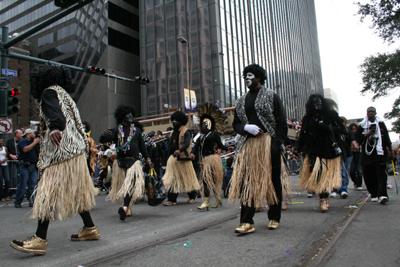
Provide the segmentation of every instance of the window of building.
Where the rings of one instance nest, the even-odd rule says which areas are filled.
[[[22,74],[22,69],[18,69],[17,75],[19,75],[16,77],[21,78]]]
[[[17,124],[21,124],[21,115],[19,114],[17,114]]]

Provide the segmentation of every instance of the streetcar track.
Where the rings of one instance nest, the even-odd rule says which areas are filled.
[[[125,256],[129,255],[133,255],[144,250],[161,245],[174,240],[205,230],[209,228],[226,222],[234,219],[238,218],[239,214],[234,214],[212,222],[200,227],[196,227],[184,232],[164,238],[161,240],[155,241],[146,245],[119,252],[112,255],[101,258],[83,265],[81,266],[88,267],[97,266],[104,263],[111,262]]]
[[[312,254],[305,263],[300,266],[305,267],[316,267],[320,265],[331,249],[337,242],[347,228],[356,217],[367,201],[370,197],[369,193],[368,196],[361,198],[360,205],[358,208],[353,210],[337,225],[336,229],[332,230],[327,236],[323,238],[322,244],[324,244],[313,253]]]

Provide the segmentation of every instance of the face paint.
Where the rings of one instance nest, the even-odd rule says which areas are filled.
[[[245,80],[246,87],[248,87],[251,91],[251,89],[255,89],[257,87],[258,83],[258,81],[254,74],[250,72],[249,71],[246,75]]]
[[[173,121],[172,122],[174,130],[178,130],[181,126],[181,123],[175,120]]]
[[[316,97],[313,102],[315,110],[320,110],[322,107],[322,102],[320,98]]]
[[[124,119],[124,121],[125,123],[130,125],[131,124],[133,123],[133,117],[132,113],[130,113],[126,115]]]

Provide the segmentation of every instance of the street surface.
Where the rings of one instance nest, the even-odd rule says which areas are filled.
[[[267,230],[268,218],[266,208],[255,216],[256,233],[239,236],[233,232],[239,224],[240,207],[237,203],[229,205],[226,198],[222,207],[203,212],[196,209],[202,202],[199,198],[194,205],[186,203],[188,198],[186,194],[179,194],[178,205],[168,207],[162,206],[152,207],[143,202],[133,206],[133,216],[121,222],[117,213],[119,205],[110,203],[103,192],[96,197],[97,207],[91,211],[94,222],[98,227],[102,237],[98,241],[75,242],[70,241],[70,235],[77,232],[83,225],[79,216],[62,221],[51,222],[49,229],[47,254],[43,256],[22,253],[11,248],[8,244],[14,239],[25,239],[35,233],[37,221],[29,219],[30,211],[26,200],[21,209],[14,208],[12,201],[0,203],[2,232],[0,237],[1,251],[0,249],[1,266],[186,266],[317,266],[367,266],[400,266],[400,244],[399,240],[400,202],[394,188],[388,190],[390,198],[387,205],[381,205],[368,201],[364,204],[367,192],[354,190],[351,181],[349,187],[349,195],[348,199],[330,198],[330,211],[322,214],[319,210],[318,197],[308,198],[306,193],[295,190],[298,177],[292,175],[293,196],[288,210],[283,212],[279,230]],[[389,176],[389,183],[394,186],[393,176]],[[348,207],[354,204],[358,209]]]

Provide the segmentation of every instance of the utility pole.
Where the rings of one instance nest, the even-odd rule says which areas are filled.
[[[7,43],[8,41],[8,27],[2,27],[2,40],[0,45],[1,55],[1,66],[0,87],[0,119],[3,119],[7,118],[8,114],[7,109],[8,105],[7,104],[7,90],[9,86],[7,81],[6,80],[6,75],[2,74],[2,70],[4,69],[8,69],[8,49],[3,48],[3,43]],[[4,133],[0,133],[0,139],[3,139],[5,143],[6,141],[7,134]]]

